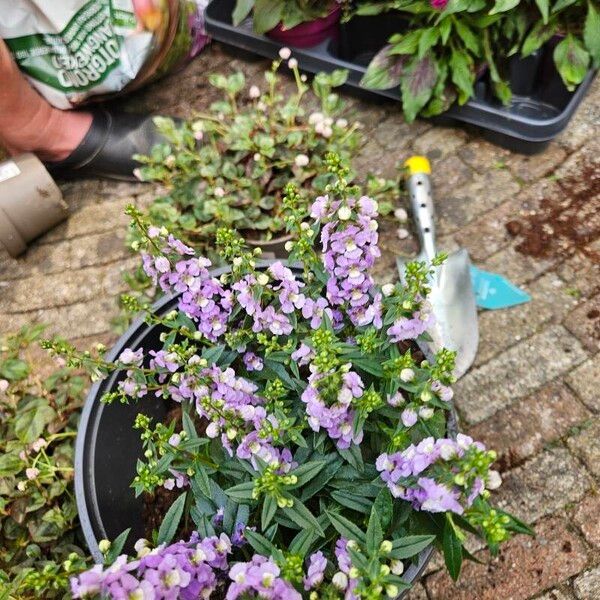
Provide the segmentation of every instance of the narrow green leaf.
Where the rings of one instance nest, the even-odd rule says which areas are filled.
[[[170,543],[175,535],[182,517],[187,495],[185,492],[175,500],[167,512],[160,526],[158,533],[157,544]]]
[[[131,530],[131,527],[120,533],[111,544],[109,551],[106,553],[104,563],[106,565],[111,565],[117,558],[122,552],[124,546]]]
[[[225,490],[225,494],[230,497],[238,501],[243,500],[251,500],[254,487],[254,481],[245,482],[232,487]]]
[[[554,51],[554,59],[558,70],[566,86],[570,90],[574,90],[576,86],[582,81],[587,72],[590,60],[590,55],[583,46],[580,40],[571,34],[568,34],[556,47]]]
[[[459,578],[462,562],[462,544],[455,532],[454,526],[447,514],[446,521],[444,527],[442,544],[445,564],[450,575],[455,582]]]
[[[244,535],[248,542],[257,553],[267,557],[276,557],[279,551],[267,538],[251,529],[245,529]]]
[[[385,487],[380,491],[375,500],[374,505],[380,517],[382,529],[386,531],[390,524],[393,516],[393,505],[391,493],[387,487]]]
[[[600,67],[600,13],[590,0],[588,3],[588,10],[585,22],[583,36],[584,43],[592,58],[595,67]]]
[[[383,533],[379,516],[374,505],[371,511],[366,534],[366,541],[367,549],[370,555],[375,555],[378,550],[380,545],[383,540]]]
[[[489,14],[492,15],[503,12],[506,12],[516,7],[520,2],[520,0],[496,0],[494,7],[489,11]]]
[[[435,539],[435,535],[415,535],[413,536],[406,536],[393,541],[393,557],[401,560],[414,556],[433,543]]]
[[[283,509],[284,514],[293,521],[294,521],[302,527],[312,528],[319,536],[324,536],[324,533],[320,525],[315,517],[306,506],[302,503],[300,499],[290,495],[289,497],[293,499],[293,506]]]
[[[290,543],[289,548],[289,553],[304,557],[306,556],[315,537],[315,532],[311,529],[303,529],[296,535]]]
[[[196,438],[197,434],[194,423],[188,412],[184,409],[182,413],[182,421],[183,429],[187,435],[189,441],[190,440]]]
[[[366,537],[363,531],[354,523],[345,517],[337,513],[329,511],[325,511],[331,523],[339,534],[348,539],[354,540],[364,545],[366,542]]]
[[[549,0],[535,0],[538,7],[542,16],[543,22],[544,23],[548,23],[549,15]]]
[[[331,493],[331,497],[342,506],[368,515],[372,507],[372,503],[368,498],[350,493],[345,490],[343,491],[335,491]]]
[[[276,499],[272,496],[269,495],[264,498],[261,515],[261,527],[262,531],[266,530],[271,522],[278,508]]]
[[[200,490],[207,498],[211,498],[211,487],[209,478],[204,467],[201,463],[195,463],[196,472],[194,476],[194,479]]]
[[[232,19],[233,25],[237,26],[248,17],[254,5],[254,0],[237,0],[236,5],[233,11],[232,15]]]
[[[254,29],[258,34],[263,34],[272,29],[281,21],[282,14],[284,3],[279,0],[255,0],[253,17]]]
[[[310,461],[298,467],[288,474],[297,476],[297,481],[295,484],[287,486],[287,489],[294,489],[305,485],[318,475],[326,465],[326,461],[322,460],[317,461]]]

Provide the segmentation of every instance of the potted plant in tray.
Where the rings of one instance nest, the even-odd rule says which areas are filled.
[[[346,72],[342,70],[317,74],[312,82],[312,94],[288,48],[282,48],[279,57],[265,74],[264,87],[254,85],[247,87],[242,72],[230,75],[212,74],[210,83],[222,92],[223,99],[213,103],[208,111],[178,127],[168,118],[157,122],[168,142],[155,147],[149,157],[136,157],[144,164],[137,173],[141,179],[163,183],[168,193],[154,202],[148,211],[151,221],[166,227],[185,242],[206,253],[218,227],[229,226],[241,231],[250,244],[275,247],[275,254],[280,255],[287,240],[282,211],[283,186],[291,180],[299,189],[304,209],[308,207],[311,190],[323,191],[331,177],[323,167],[323,157],[328,150],[336,152],[346,159],[351,159],[362,141],[358,123],[350,123],[341,115],[345,104],[333,90],[345,82]],[[396,182],[367,175],[367,190],[380,202],[382,215],[390,212],[397,193]],[[285,93],[278,72],[284,60],[293,73],[295,84],[293,92]]]
[[[277,0],[273,1],[257,0],[237,0],[232,16],[233,25],[238,25],[252,13],[253,28],[257,33],[264,34],[286,45],[302,48],[314,46],[328,38],[336,36],[342,10],[342,4],[347,4],[346,0]]]
[[[347,184],[347,172],[334,154],[326,160],[337,180],[311,206],[311,220],[303,222],[297,190],[289,185],[285,200],[287,225],[295,234],[289,267],[279,261],[259,266],[232,229],[218,231],[218,250],[231,267],[214,273],[208,260],[157,227],[149,226],[133,208],[129,211],[144,234],[143,259],[147,272],[167,292],[174,292],[168,313],[148,311],[146,328],[159,328],[151,348],[137,332],[115,348],[114,361],[78,352],[63,343],[46,344],[76,366],[86,366],[97,378],[109,375],[109,386],[95,386],[86,404],[78,444],[79,508],[85,519],[100,506],[91,497],[108,494],[111,499],[100,519],[107,522],[125,512],[126,494],[148,495],[149,502],[160,502],[166,487],[173,495],[152,512],[161,517],[135,545],[136,557],[120,556],[112,566],[97,566],[71,581],[74,597],[184,598],[371,599],[400,596],[420,574],[435,544],[442,549],[451,575],[459,576],[466,530],[482,537],[493,552],[514,531],[530,531],[513,517],[489,505],[490,490],[500,484],[498,473],[489,469],[496,455],[468,437],[455,432],[451,417],[453,353],[442,349],[430,362],[420,355],[414,342],[432,322],[426,297],[428,268],[418,262],[407,268],[407,283],[377,287],[370,272],[378,256],[377,203]],[[105,448],[84,448],[107,422],[88,420],[102,396],[107,408],[126,415],[137,411],[131,435],[141,435],[143,454],[133,465],[131,489],[94,489]],[[90,526],[85,532],[93,553],[114,559],[123,547],[125,534],[113,543],[98,540]],[[171,403],[171,413],[154,422],[144,411],[147,403]],[[112,446],[132,447],[117,430],[105,432]],[[121,453],[120,472],[129,459]],[[322,244],[322,254],[315,250],[315,238]]]

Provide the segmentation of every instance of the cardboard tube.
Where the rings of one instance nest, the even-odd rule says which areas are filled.
[[[35,155],[28,153],[10,159],[0,163],[0,242],[4,245],[11,256],[15,257],[24,252],[30,242],[68,217],[68,211],[60,190],[43,165]]]

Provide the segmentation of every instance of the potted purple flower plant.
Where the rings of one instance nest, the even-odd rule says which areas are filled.
[[[112,542],[96,539],[86,531],[92,551],[106,562],[71,580],[74,598],[173,598],[372,599],[401,596],[419,575],[435,546],[441,549],[452,577],[459,576],[466,530],[481,536],[494,554],[512,532],[530,532],[526,526],[489,503],[490,491],[500,484],[499,474],[490,469],[496,454],[452,428],[453,353],[443,349],[430,361],[421,356],[413,339],[425,335],[431,319],[427,298],[428,266],[418,262],[408,267],[406,283],[377,287],[370,272],[378,256],[377,203],[347,183],[347,171],[335,154],[325,159],[336,180],[311,206],[311,222],[302,222],[298,193],[292,185],[286,189],[286,221],[293,237],[289,263],[256,264],[260,251],[248,252],[237,233],[223,228],[217,235],[217,249],[231,268],[214,273],[210,262],[159,228],[149,225],[133,207],[128,210],[144,236],[143,263],[146,271],[178,307],[165,313],[147,311],[147,326],[160,328],[159,345],[143,348],[139,338],[110,361],[53,341],[46,346],[65,356],[71,365],[87,367],[97,378],[120,372],[101,399],[112,408],[140,410],[133,427],[142,437],[143,457],[138,461],[130,495],[152,495],[167,487],[174,498],[157,529],[135,544],[136,557],[121,555],[127,532]],[[157,397],[179,409],[180,418],[154,421],[142,410]],[[85,410],[101,401],[98,386],[92,390]],[[87,439],[90,424],[84,412],[79,439]],[[88,470],[79,469],[79,491],[85,487]],[[87,499],[78,491],[80,513],[87,514]],[[109,512],[118,513],[122,505],[115,499]],[[112,444],[123,444],[121,435],[113,435]],[[315,250],[315,238],[320,240],[322,253]]]

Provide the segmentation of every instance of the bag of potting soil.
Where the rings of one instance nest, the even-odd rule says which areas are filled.
[[[0,13],[0,35],[5,41],[20,69],[47,100],[57,108],[71,108],[94,96],[112,94],[151,78],[166,64],[171,65],[206,42],[200,21],[205,0],[82,0],[61,0],[55,3],[44,0],[21,0],[4,4]]]

